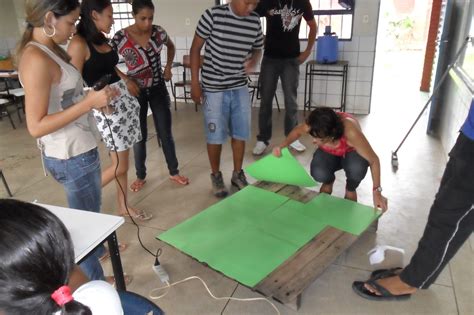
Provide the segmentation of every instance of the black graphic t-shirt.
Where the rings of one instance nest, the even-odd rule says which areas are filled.
[[[294,58],[298,57],[300,53],[299,36],[300,25],[302,16],[306,21],[310,21],[314,19],[312,8],[309,0],[261,0],[258,5],[255,11],[262,17],[266,17],[267,25],[264,55],[273,58]]]

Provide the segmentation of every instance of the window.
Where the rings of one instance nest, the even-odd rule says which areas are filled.
[[[472,82],[474,82],[474,47],[472,44],[468,44],[462,65],[464,72],[468,75]],[[473,32],[472,39],[470,40],[474,41],[474,34]]]
[[[335,32],[340,40],[350,40],[352,37],[353,20],[354,10],[354,5],[348,5],[344,6],[338,2],[354,4],[354,0],[349,1],[347,0],[343,1],[339,0],[310,0],[318,27],[318,32],[317,36],[321,36],[324,34],[326,26],[331,26],[331,32]],[[300,39],[307,39],[309,29],[304,18],[301,23],[299,35]],[[264,18],[262,18],[262,26],[264,34],[266,30],[266,23]],[[216,4],[223,4],[229,2],[226,0],[216,0]]]
[[[331,31],[336,33],[340,40],[350,40],[352,36],[354,7],[353,5],[346,8],[341,5],[339,0],[310,0],[318,27],[318,32],[317,36],[323,36],[325,31],[325,26],[331,26]],[[304,38],[307,38],[307,33],[310,29],[307,29]],[[301,26],[306,25],[304,19]],[[302,37],[301,30],[300,31],[300,38]],[[349,1],[353,3],[355,1]]]
[[[463,57],[462,60],[462,68],[463,70],[470,79],[471,82],[474,82],[474,17],[471,17],[469,35],[471,43],[468,43]]]
[[[111,31],[109,35],[112,36],[118,31],[134,23],[134,20],[132,14],[132,6],[128,1],[124,0],[113,0],[111,1],[113,8],[113,12],[114,24]]]
[[[468,85],[472,92],[474,92],[474,17],[472,17],[468,25],[469,33],[468,31],[469,40],[470,42],[463,44],[466,46],[464,52],[460,56],[459,61],[456,62],[455,68],[454,68],[461,77],[466,84]]]

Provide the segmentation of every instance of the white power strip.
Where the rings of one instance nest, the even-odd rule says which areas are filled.
[[[169,284],[169,276],[165,269],[160,265],[162,264],[154,264],[156,265],[152,266],[153,271],[157,274],[163,284]]]

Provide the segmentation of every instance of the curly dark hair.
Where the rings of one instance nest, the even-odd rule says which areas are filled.
[[[332,138],[335,140],[339,139],[343,136],[344,132],[344,126],[341,117],[333,110],[329,108],[323,107],[317,107],[311,112],[309,116],[306,120],[306,124],[310,127],[309,134],[316,138]]]
[[[92,43],[96,45],[101,45],[107,43],[107,39],[103,33],[98,30],[96,26],[92,17],[93,10],[100,13],[105,9],[111,5],[111,0],[83,0],[81,4],[81,8],[80,21],[77,27],[77,33],[83,37],[87,42]]]

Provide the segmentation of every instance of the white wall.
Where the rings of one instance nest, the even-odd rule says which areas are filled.
[[[11,3],[12,1],[14,7],[14,11],[18,27],[19,33],[22,34],[25,26],[24,24],[25,22],[25,8],[24,8],[26,0],[11,0]]]
[[[370,109],[373,69],[375,54],[375,44],[377,29],[380,0],[360,0],[356,2],[353,29],[352,41],[340,42],[339,47],[340,58],[349,61],[348,82],[346,110],[353,113],[368,114]],[[193,35],[198,21],[205,9],[214,5],[215,0],[153,0],[156,7],[155,14],[155,23],[162,25],[176,44],[177,49],[175,61],[182,61],[182,56],[189,53]],[[1,30],[9,30],[9,44],[0,46],[13,48],[15,42],[19,37],[24,19],[23,6],[24,0],[0,0],[1,8],[0,16]],[[337,106],[340,102],[340,93],[341,79],[336,77],[318,77],[315,82],[313,99],[317,105],[326,106]],[[300,81],[298,93],[298,106],[303,109],[304,89],[304,74],[305,68],[303,64],[300,68]],[[281,87],[279,87],[277,93],[282,106],[283,98]],[[175,80],[181,79],[181,71],[175,70]],[[301,41],[301,49],[306,48],[306,41]],[[363,19],[365,15],[369,18],[366,24]],[[0,32],[0,44],[3,39]],[[190,25],[185,25],[188,19]],[[314,58],[314,53],[309,58]]]
[[[347,95],[346,104],[346,111],[353,113],[368,114],[370,109],[371,94],[377,30],[380,0],[360,0],[356,2],[352,41],[339,42],[339,58],[349,62]],[[165,0],[155,1],[157,14],[156,21],[166,28],[176,45],[177,49],[175,61],[181,61],[184,54],[188,54],[197,21],[205,8],[213,5],[214,1],[207,1]],[[314,85],[313,104],[320,106],[340,106],[340,94],[342,79],[337,77],[316,77]],[[300,73],[298,95],[298,107],[303,110],[304,91],[305,65],[300,65]],[[182,25],[186,15],[175,3],[184,3],[189,7],[185,12],[194,12],[195,21],[190,28]],[[280,85],[277,90],[277,94],[281,107],[283,107],[283,93]],[[181,72],[174,70],[175,80],[181,80]],[[301,41],[301,50],[306,48],[306,41]],[[362,20],[366,14],[368,18],[367,24]],[[170,15],[162,19],[160,14]],[[314,60],[315,56],[314,52],[309,58]],[[259,106],[259,101],[255,101],[256,106]],[[165,13],[169,9],[170,11]]]
[[[339,59],[349,61],[347,94],[346,103],[346,111],[351,113],[362,114],[368,114],[370,110],[371,95],[377,31],[380,0],[360,0],[356,2],[353,20],[353,35],[351,41],[339,41]],[[312,98],[314,106],[325,106],[336,107],[340,105],[340,93],[342,86],[342,78],[338,77],[331,77],[317,76],[314,85]],[[298,93],[298,105],[302,110],[304,101],[304,86],[305,64],[300,67],[300,79]],[[281,87],[277,91],[280,100],[284,100]],[[310,58],[314,60],[317,49],[317,42],[314,50]],[[302,51],[306,46],[306,42],[302,41],[300,46]],[[364,21],[364,16],[368,18]]]
[[[438,133],[443,147],[444,153],[447,155],[453,146],[458,136],[458,133],[467,116],[473,96],[472,91],[469,89],[461,78],[454,70],[451,70],[450,75],[448,78],[445,100],[445,108],[444,108]]]
[[[445,154],[447,155],[453,146],[458,135],[459,130],[466,118],[473,97],[473,93],[456,72],[452,70],[447,78],[442,90],[439,92],[443,96],[438,104],[441,108],[439,116],[439,125],[436,131],[441,140]],[[463,39],[468,35],[468,31],[469,22],[474,13],[474,4],[463,0],[455,0],[454,7],[454,14],[452,20],[452,33],[455,34],[452,39],[449,51],[451,58],[461,46]]]
[[[164,27],[171,36],[192,37],[201,14],[208,8],[214,5],[214,0],[153,0],[155,7],[155,13],[154,22]],[[190,25],[185,25],[187,21]]]
[[[16,42],[20,36],[20,32],[18,27],[18,23],[16,17],[15,9],[13,0],[0,0],[0,55],[8,55],[15,48]]]

